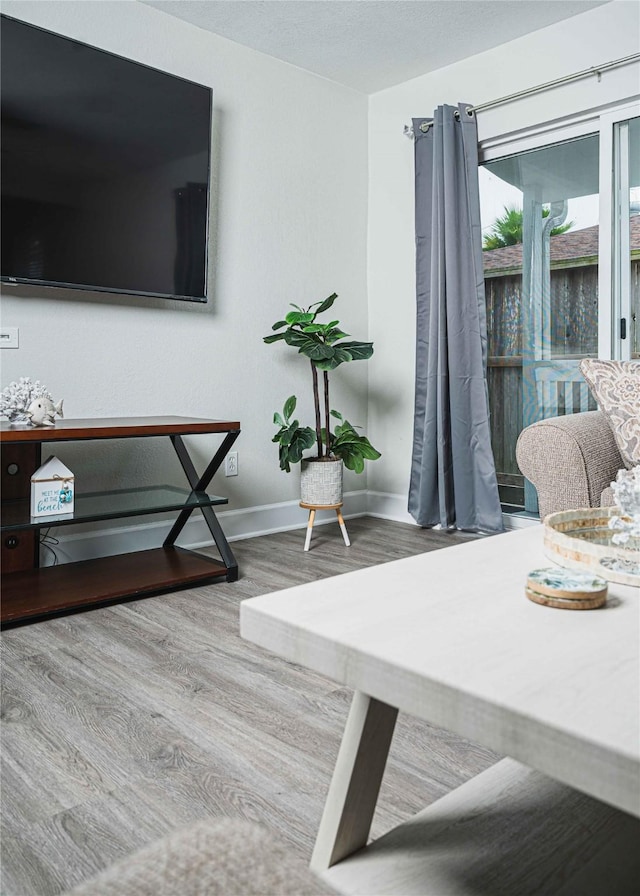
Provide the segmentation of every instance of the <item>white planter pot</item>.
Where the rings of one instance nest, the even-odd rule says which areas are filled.
[[[320,460],[311,459],[302,461],[301,468],[301,503],[319,506],[333,505],[342,503],[343,487],[343,463],[341,459]]]

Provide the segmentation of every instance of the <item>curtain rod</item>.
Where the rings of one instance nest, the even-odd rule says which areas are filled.
[[[488,102],[466,108],[466,112],[470,115],[475,112],[483,111],[510,101],[528,96],[559,85],[571,82],[592,75],[597,75],[599,81],[602,72],[612,68],[625,65],[640,59],[640,52],[628,56],[565,76]],[[405,125],[404,134],[410,138],[414,136],[412,127]],[[423,133],[427,131],[431,123],[426,121],[420,126]],[[456,111],[455,116],[459,118],[459,112]]]

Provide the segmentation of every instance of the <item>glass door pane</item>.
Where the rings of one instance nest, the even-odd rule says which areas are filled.
[[[598,355],[599,135],[589,136],[489,162],[480,168],[480,185],[489,348],[488,376],[493,444],[501,496],[506,509],[538,510],[535,493],[519,472],[515,458],[515,441],[523,428],[539,419],[596,408],[579,369],[580,358]]]

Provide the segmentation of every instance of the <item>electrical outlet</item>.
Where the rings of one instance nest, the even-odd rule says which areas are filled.
[[[19,346],[19,329],[8,327],[0,329],[0,348],[13,348],[17,349]]]
[[[238,451],[233,451],[228,453],[225,460],[225,476],[229,477],[238,475]]]

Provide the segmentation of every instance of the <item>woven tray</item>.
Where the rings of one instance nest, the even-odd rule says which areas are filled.
[[[638,553],[630,550],[624,546],[614,545],[612,541],[613,531],[608,528],[609,519],[618,512],[616,507],[597,509],[593,508],[564,511],[549,515],[544,522],[544,536],[543,549],[546,556],[561,566],[574,569],[587,570],[609,581],[640,587],[640,576],[630,572],[610,568],[607,564],[612,560],[638,561]]]

